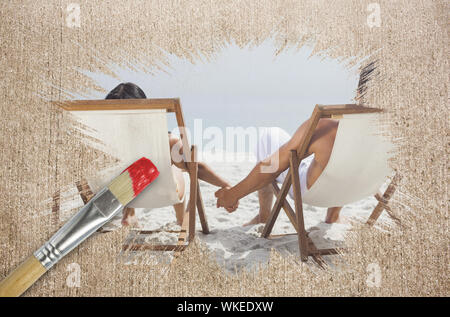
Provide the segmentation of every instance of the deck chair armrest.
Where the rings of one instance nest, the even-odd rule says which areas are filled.
[[[57,101],[53,101],[52,104],[61,108],[67,111],[88,111],[111,110],[152,110],[163,109],[169,112],[175,112],[177,105],[179,102],[178,98],[156,98],[151,99],[113,99],[91,100],[75,100]]]
[[[356,114],[371,113],[375,113],[382,112],[382,109],[363,106],[355,104],[343,104],[339,105],[316,105],[320,113],[320,118],[329,118],[333,116],[338,116],[348,114]]]

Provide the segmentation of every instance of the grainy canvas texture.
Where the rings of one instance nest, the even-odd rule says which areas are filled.
[[[364,58],[377,62],[376,74],[367,84],[364,100],[366,104],[386,110],[382,121],[399,150],[390,164],[403,177],[392,203],[392,209],[402,220],[402,226],[384,231],[357,227],[347,240],[353,251],[339,258],[340,270],[321,270],[299,262],[298,258],[282,256],[274,252],[268,266],[253,271],[227,274],[201,245],[193,245],[170,267],[148,264],[124,265],[117,259],[126,230],[94,237],[73,251],[26,292],[26,296],[341,296],[449,296],[448,267],[448,156],[449,152],[448,123],[448,26],[450,6],[448,1],[411,0],[405,1],[376,1],[381,7],[381,26],[370,28],[367,23],[369,1],[352,0],[342,1],[166,1],[80,1],[19,1],[5,0],[0,2],[1,71],[0,162],[0,278],[4,276],[51,236],[63,223],[54,213],[42,214],[54,192],[102,168],[115,160],[88,147],[69,116],[56,108],[49,102],[70,99],[74,93],[82,95],[91,89],[100,89],[76,69],[82,69],[115,75],[108,67],[108,63],[154,66],[164,61],[165,51],[194,61],[200,55],[209,56],[231,41],[241,45],[255,45],[272,36],[281,49],[288,47],[300,47],[306,43],[315,43],[313,53],[340,59],[350,65]],[[82,24],[74,29],[67,26],[67,5],[72,2],[80,3]],[[369,263],[377,263],[381,269],[382,287],[368,287]],[[77,263],[81,270],[80,287],[68,287],[67,280],[72,263]]]

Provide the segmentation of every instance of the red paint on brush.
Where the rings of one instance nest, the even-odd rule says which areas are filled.
[[[159,176],[159,172],[156,167],[149,159],[143,157],[138,160],[126,169],[124,171],[128,171],[130,177],[132,181],[135,197],[140,193],[154,180]]]

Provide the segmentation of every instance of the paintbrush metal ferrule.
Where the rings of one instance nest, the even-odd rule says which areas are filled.
[[[77,246],[88,237],[109,221],[124,208],[124,207],[115,196],[108,188],[105,188],[98,193],[81,209],[42,246],[33,254],[47,270],[49,269],[63,257]]]

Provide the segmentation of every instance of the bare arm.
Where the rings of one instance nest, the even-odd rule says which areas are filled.
[[[210,166],[203,162],[198,162],[198,178],[208,183],[218,187],[229,187],[230,184],[213,171]],[[172,156],[172,163],[179,168],[187,172],[187,166],[184,160],[178,159],[183,155],[183,150],[181,140],[175,137],[171,137],[169,141],[170,141],[170,146],[172,154],[176,154]]]
[[[216,192],[217,202],[217,207],[228,207],[236,204],[238,200],[259,189],[260,189],[269,184],[281,173],[288,168],[289,164],[290,151],[295,149],[298,150],[302,141],[304,135],[309,123],[307,119],[297,130],[291,139],[280,147],[278,151],[274,152],[271,156],[257,164],[248,175],[240,183],[229,189],[225,188]]]
[[[229,187],[230,185],[228,182],[223,179],[212,170],[207,164],[203,162],[199,162],[198,165],[198,178],[204,181],[215,186],[224,188],[225,187]]]
[[[262,188],[269,184],[282,172],[289,166],[289,154],[291,149],[295,147],[293,142],[289,141],[282,146],[279,150],[274,153],[267,159],[258,163],[244,179],[236,185],[228,190],[220,191],[215,194],[219,198],[218,203],[218,207],[223,206],[225,207],[236,204],[238,200],[257,190]]]

